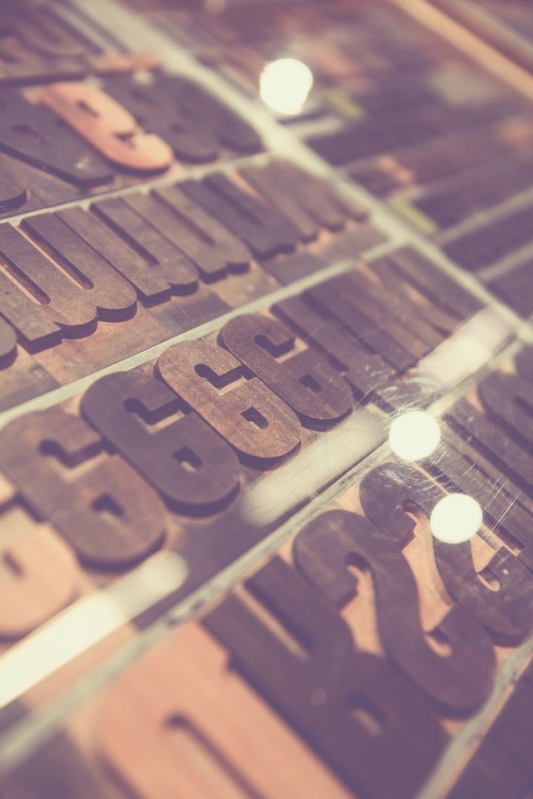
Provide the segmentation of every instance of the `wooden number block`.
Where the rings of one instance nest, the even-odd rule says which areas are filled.
[[[135,121],[128,111],[100,89],[87,83],[67,82],[50,84],[40,90],[37,96],[38,101],[48,107],[112,163],[126,169],[138,172],[155,172],[164,170],[169,167],[173,160],[172,150],[162,139],[154,134],[148,134],[137,131]]]
[[[297,229],[276,210],[260,203],[251,195],[241,190],[224,175],[212,175],[201,182],[185,182],[181,187],[193,200],[204,207],[206,211],[216,218],[249,246],[255,256],[269,258],[278,253],[292,251],[298,242],[299,236]]]
[[[377,598],[377,612],[381,640],[388,655],[417,685],[423,693],[442,707],[456,713],[468,713],[480,707],[488,696],[495,667],[494,652],[488,635],[476,619],[466,610],[458,605],[454,606],[442,620],[437,631],[447,642],[451,652],[445,657],[436,654],[426,642],[420,626],[418,592],[411,569],[388,530],[380,531],[360,515],[339,510],[320,515],[300,532],[295,541],[295,560],[301,572],[334,605],[342,605],[357,592],[357,579],[346,569],[350,562],[364,562],[371,570]]]
[[[525,638],[533,624],[533,580],[530,572],[519,559],[502,545],[484,568],[484,576],[498,582],[498,591],[491,590],[475,570],[471,543],[448,544],[431,537],[431,543],[437,569],[450,595],[486,628],[495,641],[508,645],[518,643]],[[360,487],[360,498],[365,515],[403,549],[412,538],[416,522],[403,508],[416,506],[421,509],[429,520],[434,505],[444,496],[441,488],[415,468],[402,464],[384,464],[371,471],[363,480]],[[455,467],[470,478],[463,481],[459,486],[465,493],[479,501],[484,510],[491,486],[486,480],[476,487],[471,469],[458,456]],[[491,525],[497,529],[499,516],[494,514]],[[510,519],[506,528],[516,532]],[[532,518],[523,510],[524,522]],[[446,475],[453,474],[451,469],[446,469]]]

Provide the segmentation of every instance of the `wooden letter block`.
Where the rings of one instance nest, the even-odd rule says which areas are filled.
[[[92,385],[84,395],[81,406],[84,416],[165,498],[175,508],[189,514],[203,515],[217,511],[231,500],[238,491],[240,482],[240,468],[236,455],[228,444],[194,412],[188,412],[158,429],[156,424],[179,410],[178,397],[163,382],[135,369],[130,372],[119,372],[102,378]]]
[[[71,548],[52,530],[43,525],[36,524],[32,530],[0,541],[0,638],[18,638],[32,631],[65,607],[74,597],[80,571]]]
[[[204,280],[209,282],[218,278],[233,267],[246,267],[251,259],[251,254],[247,246],[213,217],[207,213],[176,186],[158,189],[154,194],[172,209],[172,224],[168,231],[172,236],[171,240],[185,252],[197,266]]]
[[[241,175],[287,217],[298,230],[302,241],[310,241],[317,237],[320,226],[333,231],[340,231],[347,219],[353,217],[361,219],[365,216],[363,211],[342,198],[325,180],[320,180],[289,163],[275,162],[263,167],[251,167],[241,170]]]
[[[181,397],[242,455],[258,465],[283,458],[295,449],[300,442],[300,425],[297,417],[291,409],[259,379],[254,377],[221,394],[219,390],[242,378],[244,366],[238,360],[222,347],[204,340],[181,342],[167,349],[158,362],[158,370],[165,382]]]
[[[23,222],[24,229],[60,263],[64,264],[78,279],[87,291],[98,311],[99,318],[108,321],[118,321],[129,318],[136,312],[136,293],[132,286],[117,273],[103,258],[56,215],[49,213],[27,218]]]
[[[89,565],[113,569],[127,568],[137,563],[159,547],[164,539],[166,522],[164,508],[157,494],[117,455],[108,456],[102,453],[102,443],[99,437],[86,423],[57,407],[15,420],[0,432],[0,466],[18,489],[23,499],[39,519],[50,521],[72,546],[81,559]]]
[[[320,315],[318,311],[300,297],[292,297],[277,303],[272,310],[289,324],[293,326],[306,343],[310,342],[321,352],[325,354],[330,362],[351,386],[356,397],[361,398],[370,394],[380,386],[392,380],[397,372],[377,354],[369,352],[361,347],[347,332],[342,330],[329,320]]]
[[[82,189],[113,182],[113,174],[106,162],[73,131],[68,128],[57,114],[41,104],[30,103],[15,89],[3,88],[0,97],[0,149],[40,169],[50,172]]]
[[[136,131],[136,124],[132,115],[102,90],[89,84],[74,82],[49,84],[39,92],[38,99],[56,113],[78,133],[114,164],[127,169],[140,172],[151,172],[165,170],[173,162],[173,154],[171,148],[155,134],[148,134]]]
[[[295,336],[285,325],[266,316],[246,314],[229,321],[222,329],[220,335],[224,346],[253,372],[298,414],[303,424],[313,427],[322,426],[336,422],[349,413],[352,406],[351,392],[347,384],[333,368],[317,353],[309,349],[296,353],[291,357],[280,362],[276,359],[294,349]]]
[[[207,212],[214,216],[240,239],[245,242],[256,256],[269,258],[281,252],[291,252],[299,241],[299,232],[289,221],[273,208],[262,205],[253,196],[242,191],[224,175],[211,175],[202,182],[189,181],[181,184],[181,188],[196,202],[203,206]]]
[[[97,309],[91,298],[91,288],[81,286],[68,279],[64,273],[48,259],[18,231],[10,225],[1,225],[0,230],[0,253],[11,269],[8,273],[14,277],[11,292],[5,275],[1,276],[4,286],[1,307],[3,313],[29,343],[31,348],[40,348],[44,345],[58,342],[62,331],[66,336],[73,337],[86,335],[94,331],[97,319]],[[25,287],[28,283],[36,300],[30,300],[17,286],[17,278]]]
[[[280,799],[285,796],[295,799],[348,799],[352,795],[314,756],[303,741],[286,725],[228,664],[227,652],[200,626],[188,625],[121,678],[107,695],[97,730],[97,750],[101,761],[109,769],[141,799],[211,799],[224,796],[228,799]]]
[[[181,294],[190,293],[198,286],[198,272],[193,263],[164,236],[122,199],[115,198],[102,201],[92,206],[95,213],[132,247],[148,263],[144,270],[139,268],[133,259],[131,266],[119,264],[117,266],[145,297],[152,298],[170,293],[169,289]]]

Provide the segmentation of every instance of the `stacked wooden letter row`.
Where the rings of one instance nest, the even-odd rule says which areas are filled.
[[[434,9],[421,21],[417,2],[191,3],[96,0],[8,4],[0,11],[0,799],[531,799],[533,797],[533,329],[527,299],[518,307],[516,284],[531,281],[530,252],[505,262],[484,240],[476,251],[484,261],[469,267],[466,242],[490,203],[478,186],[461,197],[461,173],[483,144],[476,166],[507,174],[504,166],[514,159],[514,184],[502,178],[492,192],[510,219],[529,210],[517,160],[526,165],[533,147],[531,103],[428,30]],[[307,56],[318,77],[315,100],[292,122],[261,107],[254,85],[262,64],[284,52]],[[471,539],[454,542],[432,535],[430,517],[439,500],[457,493],[474,499],[484,514]],[[392,446],[392,423],[413,411],[438,423],[439,439],[432,450],[410,458]],[[431,105],[419,66],[433,59],[471,97],[482,84],[489,87],[471,114],[445,84],[450,107]],[[389,103],[399,86],[416,122],[408,129],[386,118],[376,96]],[[350,29],[360,26],[360,67],[349,66]],[[495,285],[521,269],[510,300]],[[458,216],[437,228],[445,196]],[[388,69],[401,60],[397,85]],[[324,29],[322,51],[312,36]],[[457,223],[455,239],[440,234]]]

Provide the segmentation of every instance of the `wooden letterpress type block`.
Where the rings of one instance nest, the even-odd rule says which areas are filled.
[[[125,569],[142,560],[160,545],[165,535],[165,518],[162,504],[157,495],[120,456],[103,454],[102,440],[85,422],[57,407],[15,420],[1,431],[0,467],[17,488],[21,496],[38,518],[50,521],[71,545],[82,561],[106,569]],[[85,463],[84,469],[76,468]]]
[[[350,412],[352,404],[349,389],[335,370],[312,350],[295,351],[295,335],[280,322],[265,316],[247,314],[231,319],[221,330],[221,340],[224,346],[264,382],[299,415],[304,424],[311,426],[323,426],[339,420]],[[294,351],[293,356],[280,362],[275,358],[287,353]]]
[[[234,447],[241,456],[251,463],[274,463],[291,453],[300,443],[300,425],[297,417],[292,410],[257,377],[243,380],[245,369],[233,355],[215,343],[201,340],[179,343],[167,349],[158,362],[158,372],[168,385]],[[238,382],[234,389],[229,388],[232,382]],[[227,387],[223,394],[219,390]]]
[[[0,149],[45,171],[49,171],[70,183],[85,189],[112,182],[114,176],[107,163],[74,132],[70,130],[54,112],[41,104],[29,103],[16,89],[8,88],[0,91],[0,108],[3,120],[0,124]]]
[[[101,378],[88,389],[81,401],[82,412],[91,423],[122,455],[176,510],[194,515],[212,514],[228,503],[239,489],[240,475],[237,457],[227,443],[193,411],[181,412],[175,420],[160,429],[156,427],[158,421],[181,410],[177,395],[163,382],[140,371],[120,372]]]

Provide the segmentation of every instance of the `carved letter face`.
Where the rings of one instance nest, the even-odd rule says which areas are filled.
[[[247,314],[233,319],[223,327],[220,335],[224,346],[253,372],[299,415],[303,423],[312,426],[326,425],[337,421],[350,412],[352,405],[351,392],[348,386],[333,368],[316,353],[309,349],[297,353],[279,363],[278,357],[289,352],[294,348],[295,336],[283,324],[265,316]]]
[[[240,469],[236,455],[228,444],[194,412],[189,412],[169,424],[158,426],[158,422],[177,411],[178,397],[162,381],[136,370],[106,376],[92,385],[83,397],[82,412],[91,423],[165,498],[177,510],[188,514],[203,515],[215,512],[225,506],[239,490]]]
[[[16,486],[28,505],[40,519],[49,520],[72,546],[82,560],[90,565],[118,569],[128,567],[142,560],[162,543],[165,531],[164,507],[157,495],[132,468],[117,455],[109,456],[102,452],[102,439],[82,420],[72,416],[58,407],[13,421],[0,432],[0,466]]]
[[[240,362],[226,350],[216,344],[205,341],[182,342],[169,348],[159,359],[158,369],[165,382],[193,408],[239,452],[253,462],[259,464],[280,459],[293,451],[300,441],[300,425],[294,412],[257,377],[242,381],[243,368]],[[238,384],[234,389],[230,388],[231,382],[238,380]],[[223,393],[219,390],[226,386],[230,389]]]

